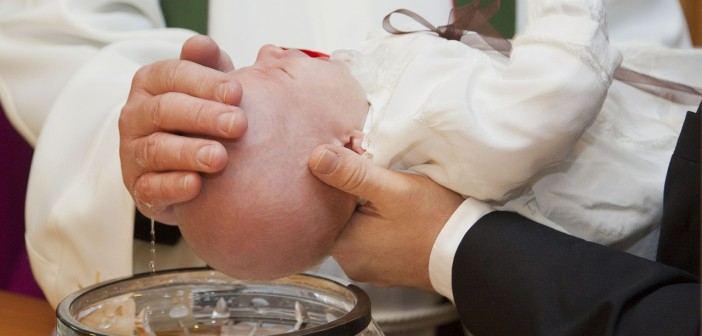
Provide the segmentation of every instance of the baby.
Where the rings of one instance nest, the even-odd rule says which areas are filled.
[[[351,196],[320,182],[308,172],[307,161],[313,148],[326,143],[350,146],[363,125],[368,107],[365,93],[357,80],[352,77],[347,67],[336,62],[313,58],[298,50],[285,50],[271,46],[264,46],[260,51],[255,65],[235,71],[232,75],[240,81],[245,91],[240,106],[246,111],[249,124],[246,135],[237,141],[223,142],[229,153],[230,162],[225,170],[218,174],[205,177],[202,191],[197,198],[176,208],[180,228],[187,241],[210,266],[236,277],[250,279],[274,278],[304,270],[322,259],[327,253],[355,208],[356,200]]]
[[[307,169],[308,154],[318,145],[328,143],[350,146],[380,166],[423,174],[462,195],[488,201],[496,208],[519,212],[539,222],[589,240],[605,244],[626,244],[628,239],[638,239],[656,227],[661,210],[664,176],[686,111],[695,106],[680,105],[617,82],[611,86],[613,74],[623,57],[607,43],[602,1],[551,1],[530,2],[530,23],[525,33],[517,37],[509,59],[426,33],[380,36],[352,51],[339,51],[329,59],[310,57],[301,51],[263,46],[254,65],[232,73],[243,85],[242,107],[249,118],[249,130],[239,141],[225,142],[231,162],[222,173],[206,177],[200,196],[175,208],[184,237],[208,264],[232,276],[243,278],[273,278],[305,270],[325,257],[357,204],[353,198],[316,180]],[[653,54],[664,54],[677,62],[666,65],[674,68],[701,61],[702,53],[636,49],[641,63],[632,62],[632,66],[648,67]],[[357,147],[359,130],[363,132],[362,150]]]

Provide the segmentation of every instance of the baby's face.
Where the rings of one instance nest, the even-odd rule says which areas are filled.
[[[349,145],[352,135],[362,128],[368,108],[365,92],[343,64],[312,58],[297,50],[286,50],[266,45],[260,51],[255,65],[232,72],[243,86],[241,108],[246,112],[249,124],[246,134],[240,139],[222,142],[227,149],[230,161],[222,173],[203,176],[203,186],[199,195],[193,200],[175,207],[179,225],[185,238],[203,260],[213,267],[235,277],[250,279],[274,278],[303,271],[313,266],[326,256],[355,208],[355,198],[320,182],[308,171],[307,162],[312,149],[322,144]]]
[[[299,50],[279,48],[271,45],[260,48],[255,64],[238,70],[233,73],[243,84],[246,95],[264,95],[266,103],[289,107],[293,106],[302,107],[296,114],[298,120],[321,123],[326,127],[334,127],[336,136],[350,128],[361,129],[368,109],[365,92],[358,82],[352,75],[345,64],[325,58],[313,58]]]

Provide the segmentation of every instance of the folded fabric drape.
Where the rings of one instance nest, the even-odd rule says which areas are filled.
[[[444,26],[436,27],[419,15],[406,9],[401,9],[394,11],[386,16],[383,21],[383,28],[390,33],[395,34],[415,33],[425,31],[434,33],[446,39],[459,41],[473,48],[486,51],[496,51],[508,58],[512,47],[510,40],[506,39],[489,23],[489,19],[499,10],[500,0],[495,0],[486,6],[480,7],[480,0],[474,0],[472,3],[455,8],[452,12],[451,18],[452,22]],[[650,76],[625,67],[619,67],[614,74],[614,78],[649,93],[677,103],[689,105],[697,105],[702,99],[702,88],[694,87],[688,85]],[[390,21],[393,14],[402,14],[407,16],[427,28],[427,30],[404,31],[394,27]]]

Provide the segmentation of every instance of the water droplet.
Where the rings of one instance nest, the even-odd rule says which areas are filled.
[[[217,302],[215,307],[213,310],[212,314],[212,318],[217,319],[225,319],[230,317],[230,311],[227,303],[225,299],[224,298],[220,298]]]
[[[251,308],[252,307],[254,312],[258,314],[266,314],[266,310],[269,306],[270,305],[268,301],[262,298],[255,298],[250,301]]]
[[[109,314],[101,319],[98,328],[101,329],[107,329],[111,327],[114,323],[116,320],[116,318],[114,314]]]
[[[270,305],[268,301],[263,298],[255,298],[251,300],[251,306],[259,308],[262,307],[267,307]]]
[[[187,316],[189,313],[189,309],[185,304],[181,303],[174,305],[169,311],[169,315],[171,318],[178,319]]]

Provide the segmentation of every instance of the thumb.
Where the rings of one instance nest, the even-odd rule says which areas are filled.
[[[213,39],[208,36],[202,35],[195,35],[187,40],[183,45],[181,51],[180,59],[191,61],[210,68],[224,72],[228,72],[234,70],[234,66],[231,59],[227,53],[220,49],[218,45]]]
[[[386,170],[376,166],[370,161],[359,155],[355,152],[344,147],[328,145],[321,145],[313,150],[308,163],[311,172],[321,181],[335,188],[353,195],[370,200],[374,199],[376,195],[380,190],[386,177]]]

